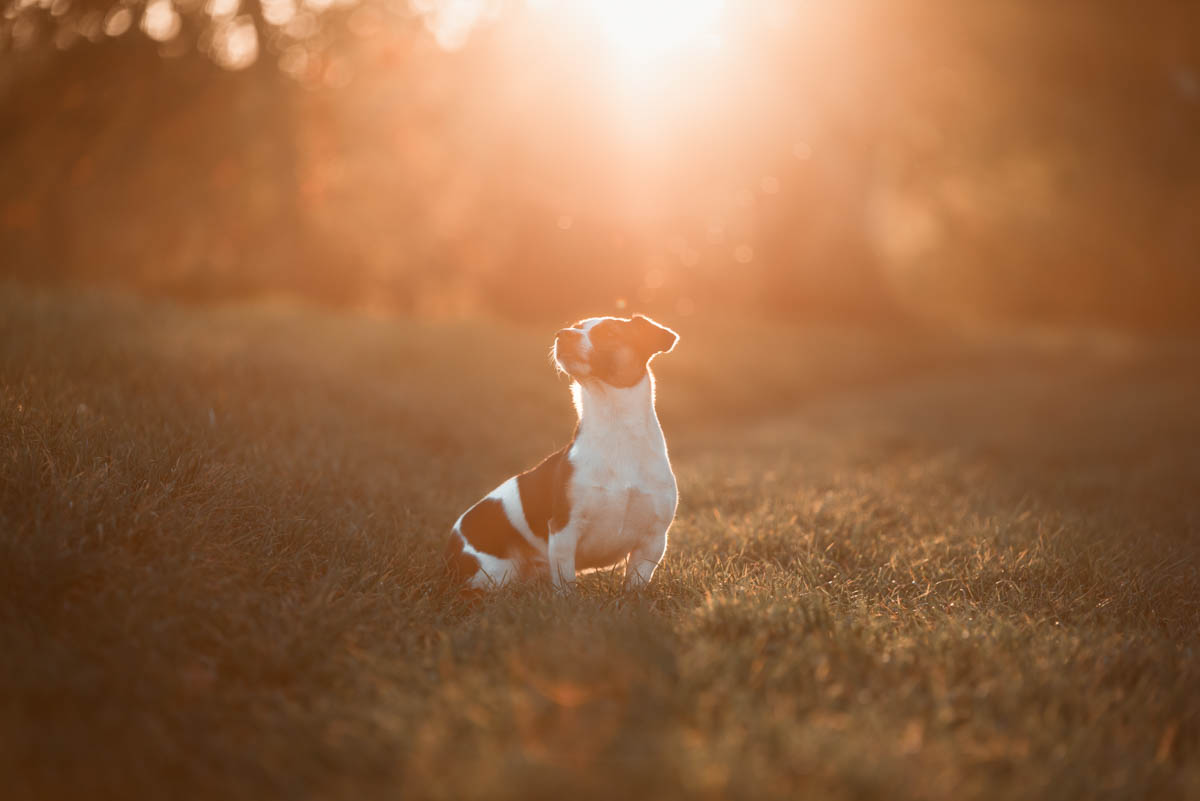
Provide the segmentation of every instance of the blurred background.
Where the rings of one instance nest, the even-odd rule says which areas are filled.
[[[1161,331],[1200,327],[1200,4],[1189,0],[1131,3],[1090,0],[725,0],[3,0],[0,48],[0,271],[27,283],[101,283],[197,301],[283,296],[349,309],[445,316],[492,315],[542,321],[631,307],[675,320],[719,308],[786,319],[883,323],[912,318],[947,324],[1065,324]]]

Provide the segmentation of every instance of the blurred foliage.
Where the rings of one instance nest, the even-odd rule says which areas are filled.
[[[130,3],[93,0],[11,0],[0,24],[0,238],[4,272],[29,280],[87,280],[200,299],[282,293],[342,305],[454,315],[481,311],[560,319],[617,302],[684,315],[722,304],[796,317],[879,320],[913,312],[943,320],[1012,319],[1153,327],[1196,326],[1200,304],[1200,7],[1187,1],[1140,4],[1005,0],[967,5],[939,0],[726,3],[719,48],[622,76],[587,25],[569,26],[529,5],[481,0],[247,0]]]

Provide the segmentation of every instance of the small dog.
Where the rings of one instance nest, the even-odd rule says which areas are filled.
[[[679,337],[675,332],[640,314],[630,318],[594,317],[557,332],[552,354],[556,365],[572,379],[571,392],[579,419],[571,442],[533,468],[504,482],[463,514],[454,525],[446,552],[447,570],[464,591],[500,587],[515,578],[547,575],[560,590],[572,589],[577,571],[611,567],[625,560],[625,588],[634,589],[647,585],[666,552],[668,531],[677,506],[677,487],[655,406],[655,382],[648,363],[657,354],[672,351]]]

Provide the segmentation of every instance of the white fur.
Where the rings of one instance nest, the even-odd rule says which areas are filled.
[[[616,388],[598,381],[583,380],[571,387],[580,412],[581,430],[568,455],[574,469],[569,490],[571,516],[565,528],[550,535],[549,554],[552,581],[560,587],[573,582],[576,570],[608,567],[626,559],[626,585],[636,587],[648,582],[666,550],[667,534],[677,505],[677,486],[669,461],[665,439],[654,408],[654,381],[650,372],[634,387]]]

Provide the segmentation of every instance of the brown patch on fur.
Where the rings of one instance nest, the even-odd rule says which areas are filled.
[[[678,335],[670,329],[643,315],[635,314],[630,323],[636,329],[636,336],[641,351],[645,353],[647,359],[659,353],[671,352],[678,340]]]
[[[530,545],[510,522],[501,501],[495,498],[485,498],[473,506],[463,517],[458,526],[461,536],[477,551],[500,558],[512,558],[530,550]]]
[[[615,319],[599,322],[589,332],[592,349],[588,359],[591,376],[615,387],[631,387],[640,382],[646,375],[648,356],[639,352],[630,321]]]
[[[593,348],[589,359],[590,375],[616,387],[622,388],[634,386],[645,377],[649,360],[655,355],[673,349],[678,337],[674,332],[642,315],[636,315],[631,319],[610,319],[597,323],[588,334]]]
[[[569,520],[570,510],[566,494],[573,467],[567,457],[569,445],[552,454],[535,467],[521,474],[517,478],[521,503],[528,526],[536,537],[546,540],[551,530],[560,531]]]

